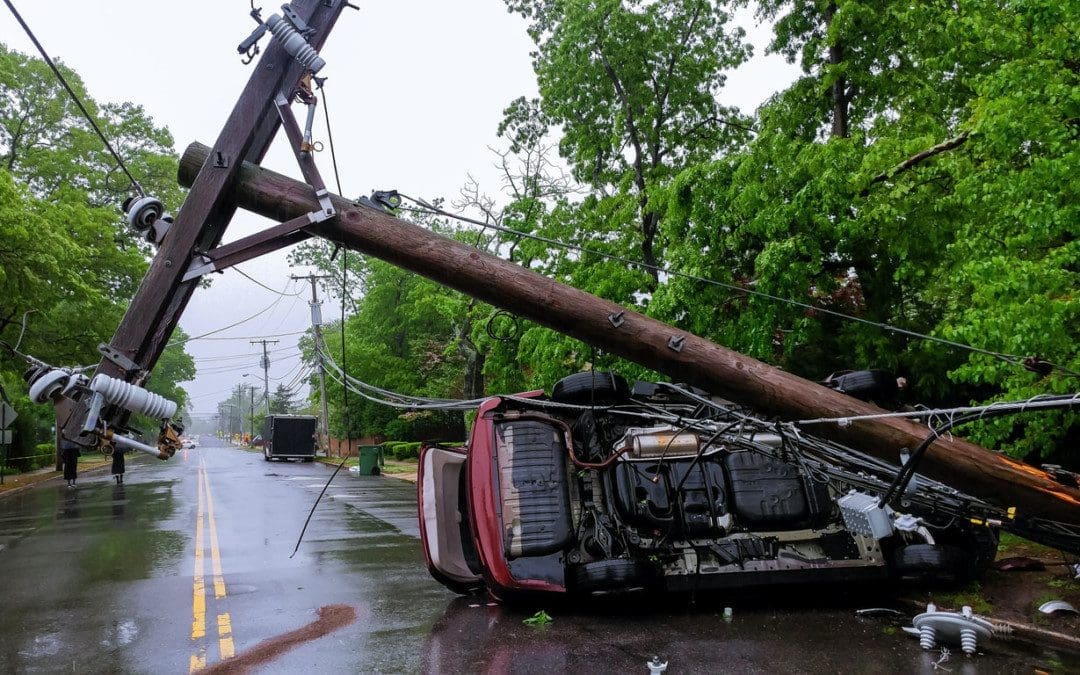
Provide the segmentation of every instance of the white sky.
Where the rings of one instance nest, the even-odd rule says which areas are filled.
[[[535,96],[536,86],[528,55],[533,46],[519,17],[509,14],[501,0],[450,2],[446,0],[352,0],[362,11],[346,10],[322,53],[338,161],[346,197],[394,188],[415,196],[453,198],[470,173],[487,193],[497,194],[500,186],[489,147],[500,143],[495,133],[503,108],[518,95]],[[170,128],[179,151],[195,140],[211,145],[255,65],[243,66],[234,48],[254,29],[247,0],[196,0],[165,2],[154,0],[14,0],[17,7],[47,50],[78,72],[97,101],[131,101],[143,105],[156,123]],[[304,331],[310,324],[307,282],[289,282],[289,274],[306,274],[309,270],[288,267],[284,251],[241,265],[242,269],[268,286],[301,295],[281,298],[232,272],[214,276],[212,288],[197,290],[179,325],[191,336],[226,326],[281,301],[255,319],[213,337],[256,336]],[[192,341],[187,345],[200,371],[195,381],[186,384],[195,414],[212,413],[238,381],[262,381],[261,348],[245,339]],[[730,76],[721,102],[750,111],[797,76],[797,69],[776,56],[762,56],[771,31],[743,11],[738,17],[758,55]],[[287,336],[271,347],[270,388],[293,379],[298,363],[297,336]],[[5,8],[0,8],[0,41],[34,56],[36,51]],[[279,139],[263,165],[299,178],[291,152]],[[239,211],[224,241],[251,234],[271,223]],[[317,157],[325,181],[333,185],[328,151]],[[339,316],[340,305],[328,300],[322,310],[326,321]],[[280,2],[262,3],[264,18],[279,11]],[[320,111],[315,137],[325,141]]]

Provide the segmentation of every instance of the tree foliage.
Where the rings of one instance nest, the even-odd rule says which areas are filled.
[[[118,205],[130,188],[114,162],[43,61],[0,47],[0,338],[14,345],[22,334],[20,350],[55,365],[86,365],[98,362],[97,345],[110,339],[147,268],[146,252],[125,228]],[[65,76],[148,189],[163,197],[172,208],[179,204],[180,191],[175,182],[176,160],[168,130],[156,127],[139,106],[128,103],[99,105],[88,95],[77,74],[64,67]],[[182,409],[186,396],[179,383],[194,377],[194,364],[180,346],[167,348],[148,385],[151,389],[177,401]],[[49,439],[52,409],[32,405],[20,393],[17,411],[28,423],[14,451],[23,452]],[[18,376],[24,365],[5,353],[0,365],[0,376],[10,397],[25,387]]]
[[[504,171],[502,194],[492,198],[471,180],[454,206],[540,239],[487,232],[456,233],[524,267],[641,311],[811,379],[848,368],[885,368],[908,377],[912,402],[953,405],[1077,391],[1078,339],[1080,112],[1080,17],[1069,4],[1045,0],[894,3],[881,0],[762,0],[754,6],[776,28],[769,49],[800,65],[803,74],[749,116],[723,104],[725,75],[745,62],[750,50],[728,18],[745,0],[506,0],[507,8],[526,19],[540,97],[510,102],[499,130],[507,146],[497,154]],[[363,259],[350,274],[360,281],[350,292],[357,314],[346,323],[348,368],[363,379],[411,393],[451,394],[481,362],[482,388],[494,392],[549,385],[574,370],[592,366],[656,377],[574,340],[505,315],[405,274]],[[1068,456],[1080,433],[1077,415],[1060,413],[1001,418],[973,430],[976,440],[1016,455]],[[355,431],[385,426],[399,415],[356,402]],[[1061,366],[1039,374],[1019,366],[1026,356]],[[665,267],[719,283],[658,272]],[[555,148],[569,171],[564,175],[552,154]],[[304,260],[326,266],[325,252]],[[640,261],[630,265],[596,253]],[[461,360],[463,345],[477,360]],[[509,331],[487,331],[500,321]]]

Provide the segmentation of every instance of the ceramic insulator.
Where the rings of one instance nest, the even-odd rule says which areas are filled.
[[[975,631],[971,629],[962,629],[960,635],[961,646],[964,653],[970,655],[975,653],[977,646],[977,635]]]
[[[276,39],[280,41],[286,52],[293,56],[299,63],[315,74],[324,67],[325,63],[318,53],[294,27],[279,15],[275,14],[267,18],[266,25]]]
[[[94,377],[90,384],[91,391],[101,394],[106,401],[130,411],[148,416],[157,419],[165,419],[170,418],[175,414],[177,407],[176,403],[142,388],[108,376],[99,374]]]
[[[936,632],[934,628],[930,626],[923,626],[920,630],[920,646],[925,650],[933,650],[936,646]]]

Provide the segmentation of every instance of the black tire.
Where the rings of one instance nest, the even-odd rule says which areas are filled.
[[[897,578],[910,580],[931,581],[961,582],[970,578],[970,572],[973,555],[962,548],[956,546],[940,544],[913,544],[896,548],[890,556],[890,569]]]
[[[552,399],[558,402],[585,405],[610,405],[624,402],[629,397],[629,387],[625,379],[620,375],[609,372],[594,372],[590,371],[573,374],[558,381],[552,389]]]
[[[962,549],[965,553],[965,565],[964,572],[967,579],[979,579],[991,568],[996,558],[999,541],[999,532],[991,528],[979,526],[967,526],[959,528],[951,528],[939,534],[935,533],[935,540],[941,544]]]
[[[377,466],[373,466],[370,472],[370,475],[375,476],[379,476],[381,473],[381,469]]]
[[[868,401],[888,402],[896,398],[898,389],[895,375],[878,370],[862,370],[848,372],[835,376],[830,376],[826,383],[830,387],[855,398]]]
[[[635,560],[618,558],[588,562],[571,567],[568,575],[572,590],[582,593],[594,593],[623,592],[644,589],[652,577],[647,567]]]

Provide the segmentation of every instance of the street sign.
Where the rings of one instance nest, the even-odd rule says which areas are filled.
[[[0,400],[0,430],[5,430],[14,422],[17,417],[17,414],[13,408],[6,402]]]
[[[0,445],[8,445],[12,443],[13,436],[13,432],[10,430],[0,430]]]

